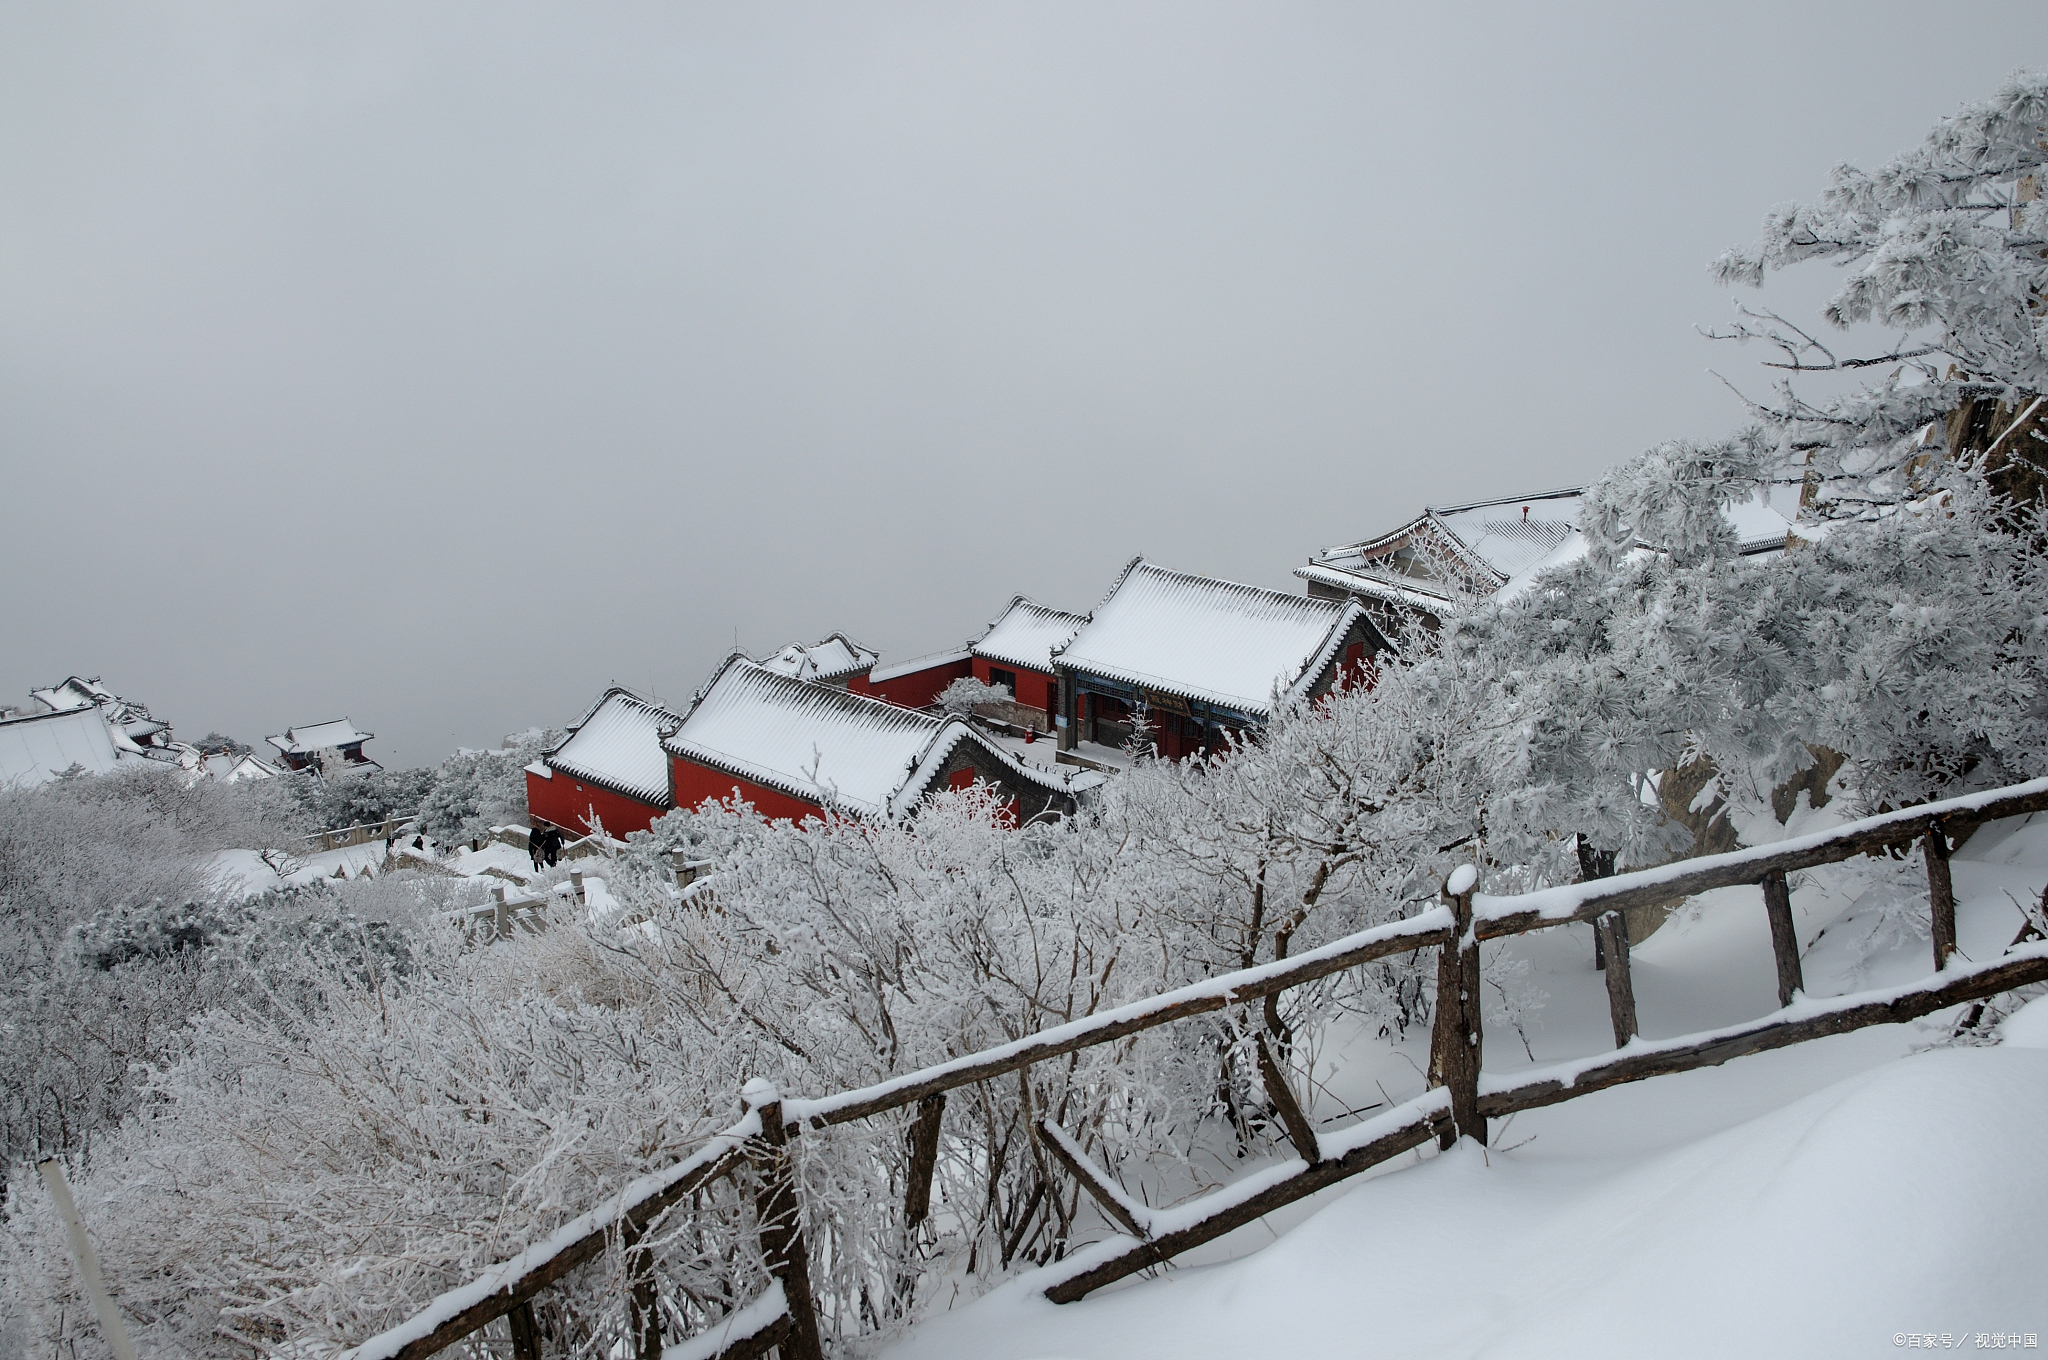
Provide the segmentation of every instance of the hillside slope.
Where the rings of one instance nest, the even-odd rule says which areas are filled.
[[[1521,1116],[1495,1132],[1496,1150],[1418,1154],[1322,1199],[1291,1222],[1254,1225],[1192,1263],[1063,1308],[1045,1302],[1025,1275],[974,1304],[928,1320],[886,1353],[890,1360],[1110,1360],[1426,1354],[1434,1357],[1872,1355],[1901,1349],[1899,1334],[1948,1333],[1975,1349],[1977,1334],[2048,1331],[2048,999],[2007,1021],[1998,1047],[1934,1048],[1952,1017],[1861,1032],[1595,1095]],[[1660,1037],[1773,1010],[1768,930],[1750,891],[1701,897],[1640,948],[1635,977],[1645,1032]],[[1813,874],[1796,896],[1810,992],[1827,994],[1907,980],[1931,966],[1898,884],[1840,871]],[[1609,1047],[1603,991],[1579,929],[1528,938],[1501,959],[1542,1002],[1522,1024],[1539,1063]],[[2037,896],[2048,873],[2048,823],[1987,827],[1955,860],[1962,948],[1975,958],[1995,956],[2021,922],[2012,896]],[[1318,1065],[1337,1097],[1411,1074],[1412,1053],[1357,1039]],[[1520,1039],[1489,1016],[1488,1066],[1527,1066]]]

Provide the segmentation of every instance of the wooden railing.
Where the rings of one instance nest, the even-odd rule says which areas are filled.
[[[510,940],[516,932],[536,933],[545,927],[548,909],[560,901],[583,907],[588,901],[582,870],[571,871],[569,881],[542,892],[498,886],[492,888],[485,902],[443,913],[443,918],[455,922],[473,933],[470,937],[493,941]],[[488,930],[476,929],[488,925]]]
[[[1160,1210],[1136,1203],[1058,1126],[1042,1119],[1035,1130],[1040,1145],[1124,1231],[1040,1270],[1041,1291],[1061,1304],[1172,1257],[1432,1140],[1447,1148],[1461,1135],[1485,1143],[1488,1121],[1624,1084],[1873,1025],[1899,1023],[2048,979],[2048,943],[2026,928],[2000,958],[1979,963],[1957,957],[1949,853],[1952,842],[1987,821],[2048,810],[2048,779],[1881,815],[1780,843],[1513,897],[1479,895],[1471,867],[1453,871],[1438,906],[1293,957],[1205,980],[874,1085],[816,1099],[786,1099],[767,1081],[752,1080],[739,1092],[746,1114],[686,1160],[642,1178],[525,1251],[433,1301],[412,1319],[346,1352],[346,1360],[423,1360],[500,1317],[508,1317],[516,1357],[537,1360],[541,1352],[530,1301],[618,1239],[628,1253],[669,1209],[722,1177],[752,1169],[762,1261],[773,1283],[763,1295],[668,1354],[739,1360],[779,1348],[786,1360],[821,1360],[819,1331],[788,1143],[799,1134],[914,1106],[905,1218],[913,1226],[927,1216],[946,1092],[1143,1031],[1270,996],[1386,956],[1432,947],[1439,954],[1429,1091],[1337,1133],[1316,1131],[1263,1037],[1255,1043],[1262,1081],[1296,1155],[1186,1204]],[[1773,940],[1782,1009],[1743,1024],[1668,1040],[1639,1038],[1622,911],[1745,883],[1758,886]],[[1933,974],[1910,985],[1825,999],[1804,997],[1786,874],[1917,843],[1925,847],[1934,943]],[[1616,1051],[1495,1079],[1483,1072],[1479,943],[1576,922],[1592,922],[1603,938]],[[653,1360],[664,1351],[652,1284],[641,1270],[629,1301],[631,1353]]]
[[[395,837],[417,817],[416,813],[395,814],[380,821],[313,833],[298,839],[295,845],[311,847],[309,854],[365,844],[375,840],[387,840]]]

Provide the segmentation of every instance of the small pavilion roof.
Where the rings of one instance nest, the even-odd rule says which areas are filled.
[[[842,633],[834,632],[818,642],[810,644],[791,643],[760,662],[764,668],[796,679],[835,682],[870,671],[880,657],[878,653],[855,642]]]
[[[1053,609],[1018,595],[972,647],[972,655],[1049,674],[1053,672],[1052,655],[1068,644],[1088,621],[1087,616]]]

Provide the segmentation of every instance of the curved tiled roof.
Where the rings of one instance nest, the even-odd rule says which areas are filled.
[[[1063,781],[1028,770],[988,743],[959,719],[944,719],[823,684],[796,680],[737,655],[728,659],[662,746],[669,754],[814,803],[865,815],[902,816],[910,812],[961,740],[972,740],[1024,779],[1064,792]]]
[[[835,681],[869,671],[878,660],[878,653],[855,642],[842,633],[836,632],[813,644],[791,643],[759,663],[765,668],[797,679]]]
[[[360,732],[347,717],[312,725],[289,728],[283,735],[266,737],[266,741],[284,752],[291,754],[308,754],[327,748],[354,745],[373,739],[373,734]]]
[[[1062,666],[1254,714],[1268,713],[1276,688],[1284,699],[1304,690],[1325,671],[1362,608],[1355,602],[1310,598],[1168,569],[1136,558],[1078,634],[1057,657]]]
[[[1453,595],[1443,581],[1405,576],[1387,565],[1389,555],[1402,544],[1434,533],[1434,540],[1480,577],[1472,584],[1484,594],[1575,552],[1585,491],[1581,486],[1461,505],[1428,507],[1424,514],[1391,532],[1373,539],[1325,548],[1304,568],[1295,569],[1296,577],[1388,598],[1387,589]],[[1726,507],[1723,513],[1745,556],[1781,549],[1794,525],[1770,505],[1752,501]]]
[[[543,759],[550,768],[645,803],[666,808],[671,802],[667,762],[661,743],[662,734],[681,720],[673,711],[618,687],[608,690],[572,729],[569,736]]]
[[[1069,643],[1088,621],[1087,616],[1048,608],[1019,595],[971,648],[973,655],[1050,674],[1052,670],[1051,656]]]

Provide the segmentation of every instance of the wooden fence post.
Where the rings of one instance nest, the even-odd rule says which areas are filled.
[[[1295,1097],[1283,1071],[1271,1051],[1264,1031],[1254,1036],[1262,1084],[1295,1150],[1305,1163],[1316,1165],[1322,1158],[1313,1124]]]
[[[38,1165],[65,1229],[72,1256],[88,1299],[100,1323],[107,1348],[119,1360],[136,1360],[137,1354],[120,1315],[105,1284],[97,1257],[86,1234],[61,1164],[55,1157],[45,1157]]]
[[[791,1322],[791,1335],[780,1349],[783,1360],[823,1360],[794,1173],[790,1159],[780,1094],[772,1082],[756,1077],[742,1086],[741,1100],[760,1117],[762,1148],[754,1158],[760,1181],[757,1191],[757,1228],[768,1270],[782,1283]]]
[[[1443,887],[1443,900],[1454,912],[1452,938],[1440,948],[1436,1025],[1434,1029],[1432,1069],[1450,1091],[1454,1127],[1440,1136],[1440,1148],[1448,1151],[1460,1136],[1470,1136],[1483,1145],[1487,1142],[1486,1122],[1478,1112],[1478,1077],[1482,1059],[1483,1037],[1480,1016],[1480,968],[1477,937],[1473,927],[1472,899],[1477,883],[1477,869],[1467,864],[1454,870]]]
[[[1957,951],[1955,904],[1950,867],[1950,850],[1947,835],[1937,821],[1931,826],[1924,839],[1924,857],[1929,882],[1934,962],[1937,971],[1946,969],[1951,956]]]
[[[515,1360],[541,1360],[541,1350],[537,1327],[530,1298],[522,1301],[507,1314]]]
[[[1796,928],[1791,910],[1788,885],[1783,872],[1772,872],[1760,881],[1771,932],[1778,982],[1778,993],[1781,1006],[1789,1005],[1795,993],[1803,991],[1803,977]]]
[[[644,1231],[627,1221],[620,1229],[629,1283],[629,1330],[634,1360],[662,1360],[661,1327],[652,1250],[640,1245]]]
[[[910,1154],[907,1170],[905,1220],[907,1228],[915,1228],[929,1215],[931,1186],[939,1150],[940,1133],[946,1098],[944,1091],[924,1096],[919,1102],[918,1114],[909,1132]]]
[[[1622,912],[1610,912],[1595,921],[1596,938],[1603,943],[1606,961],[1605,980],[1616,1047],[1624,1047],[1639,1031],[1632,979],[1626,918]]]

